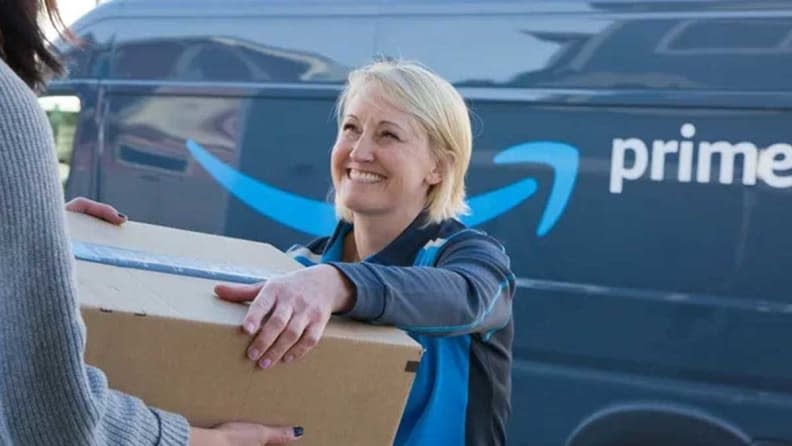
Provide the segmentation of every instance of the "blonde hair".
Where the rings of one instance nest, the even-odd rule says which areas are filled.
[[[444,165],[442,181],[429,189],[426,200],[425,209],[429,222],[438,222],[468,214],[469,209],[465,201],[465,177],[470,161],[472,149],[472,131],[467,107],[462,97],[450,83],[416,62],[387,60],[375,62],[355,70],[349,74],[346,86],[338,100],[336,111],[340,130],[345,107],[350,98],[369,85],[375,85],[382,96],[389,104],[410,115],[427,132],[431,154]],[[352,211],[339,205],[336,198],[335,206],[337,217],[347,221],[352,221]]]

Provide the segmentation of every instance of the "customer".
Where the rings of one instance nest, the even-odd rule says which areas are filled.
[[[209,444],[228,445],[258,445],[289,441],[295,438],[294,428],[271,428],[248,424],[230,423],[211,430],[190,428],[183,417],[147,406],[139,399],[110,390],[102,372],[85,364],[83,358],[85,338],[84,327],[76,304],[72,257],[64,228],[63,202],[51,129],[30,88],[42,88],[46,72],[59,72],[61,65],[47,49],[37,19],[41,10],[57,22],[58,14],[54,0],[0,0],[0,445],[155,445]]]
[[[456,217],[466,212],[464,181],[471,155],[472,136],[468,111],[458,92],[447,82],[413,62],[378,62],[352,72],[338,105],[338,136],[332,151],[330,169],[335,189],[335,206],[341,220],[332,235],[290,251],[309,268],[256,285],[219,285],[215,290],[220,298],[232,301],[253,300],[242,327],[255,338],[246,350],[249,358],[265,368],[281,361],[290,362],[306,354],[321,338],[331,313],[339,313],[355,319],[404,328],[425,350],[396,438],[395,445],[503,445],[509,412],[511,345],[513,335],[512,304],[514,281],[509,259],[500,243],[481,232],[466,228]]]

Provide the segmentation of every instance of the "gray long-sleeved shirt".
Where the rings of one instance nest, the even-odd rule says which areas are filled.
[[[58,178],[54,146],[49,124],[34,95],[0,58],[0,445],[82,445],[86,444],[175,445],[188,443],[188,424],[182,416],[147,407],[141,400],[109,389],[104,373],[84,363],[85,332],[75,298],[73,262],[66,235],[62,193]]]

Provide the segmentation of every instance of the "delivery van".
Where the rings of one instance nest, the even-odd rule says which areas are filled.
[[[510,253],[519,288],[515,300],[510,444],[547,446],[648,445],[792,445],[792,235],[792,3],[787,1],[481,1],[355,0],[323,1],[113,0],[98,7],[73,25],[78,45],[56,44],[67,61],[70,74],[53,82],[42,98],[53,121],[67,197],[82,195],[111,204],[140,221],[273,243],[282,249],[328,233],[333,224],[328,156],[335,137],[334,105],[349,70],[380,57],[418,60],[456,84],[472,109],[475,138],[467,191],[474,211],[465,221],[501,239]]]

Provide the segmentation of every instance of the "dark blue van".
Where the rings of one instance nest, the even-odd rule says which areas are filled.
[[[516,323],[510,444],[547,446],[654,445],[685,446],[792,445],[792,64],[792,1],[414,1],[114,0],[97,8],[74,25],[81,49],[62,47],[71,72],[44,95],[54,124],[68,197],[82,195],[115,205],[136,220],[269,242],[284,248],[328,231],[329,151],[335,137],[334,102],[349,70],[380,56],[419,60],[453,82],[465,96],[474,114],[475,143],[468,192],[475,211],[468,221],[505,242],[520,284],[514,305]]]

